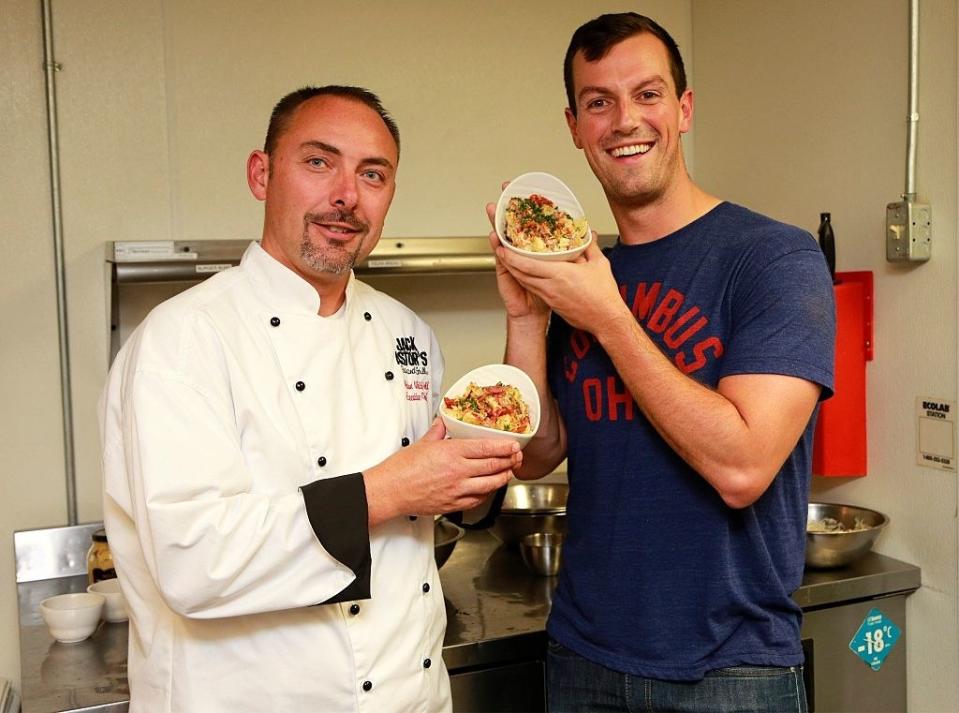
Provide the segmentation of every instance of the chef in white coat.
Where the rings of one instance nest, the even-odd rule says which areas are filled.
[[[508,481],[521,456],[512,441],[447,441],[442,423],[435,419],[444,364],[433,333],[411,310],[355,279],[351,268],[376,246],[394,191],[399,152],[399,132],[375,95],[354,87],[305,88],[287,96],[274,108],[264,148],[249,156],[247,175],[252,195],[266,203],[262,241],[250,244],[240,264],[159,305],[130,337],[113,364],[101,403],[105,525],[130,613],[129,672],[132,713],[197,712],[443,711],[450,709],[450,688],[441,652],[446,616],[433,549],[433,514],[470,508]]]

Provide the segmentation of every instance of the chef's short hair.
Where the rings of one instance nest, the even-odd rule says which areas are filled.
[[[687,80],[683,60],[677,44],[670,34],[661,26],[650,18],[634,12],[603,14],[581,25],[573,34],[564,59],[564,79],[569,109],[575,117],[577,110],[572,72],[573,59],[580,50],[588,63],[600,60],[617,44],[633,36],[644,33],[652,34],[665,44],[670,60],[670,70],[675,84],[677,97],[681,97],[687,87]]]
[[[362,87],[339,85],[327,85],[319,87],[305,86],[286,95],[273,108],[264,144],[264,152],[270,155],[275,148],[280,135],[285,131],[296,109],[306,101],[319,96],[332,96],[357,101],[371,108],[380,116],[393,138],[399,153],[400,138],[397,124],[383,106],[381,101],[377,95]]]

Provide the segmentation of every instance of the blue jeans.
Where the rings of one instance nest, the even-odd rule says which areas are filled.
[[[709,671],[701,682],[676,682],[645,678],[617,672],[591,662],[550,639],[547,657],[547,708],[552,713],[600,713],[604,711],[626,713],[655,712],[710,713],[808,713],[801,667],[773,667],[739,666]]]

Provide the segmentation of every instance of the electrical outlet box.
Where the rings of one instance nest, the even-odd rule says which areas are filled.
[[[886,260],[892,262],[924,262],[931,258],[931,205],[909,201],[888,203],[886,211]]]

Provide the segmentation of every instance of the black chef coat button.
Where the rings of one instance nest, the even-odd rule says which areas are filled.
[[[368,680],[363,682],[362,686],[363,690],[368,692],[372,689],[373,685],[371,681]]]
[[[305,390],[306,386],[304,382],[302,381],[296,381],[295,386],[296,390],[301,392]]]
[[[430,591],[430,587],[429,583],[424,583],[422,586],[422,590],[424,593],[428,593]]]
[[[410,521],[415,521],[417,520],[417,516],[415,515],[411,515],[409,516],[408,516]]]
[[[431,660],[430,658],[426,658],[423,662],[423,667],[427,669],[431,667]]]
[[[410,441],[408,437],[403,437],[401,440],[401,446],[405,447],[409,445]]]
[[[389,381],[393,380],[394,376],[393,372],[388,370],[385,374],[385,379]]]
[[[349,607],[349,613],[354,616],[358,614],[360,611],[360,607],[358,604],[354,603]]]
[[[326,457],[322,456],[320,456],[317,460],[317,462],[318,466],[323,467],[326,465],[327,461]]]
[[[372,315],[368,312],[364,312],[364,319],[367,321],[371,321],[372,317]]]
[[[274,316],[270,319],[270,323],[272,327],[277,327],[281,324],[281,320],[278,317]]]

